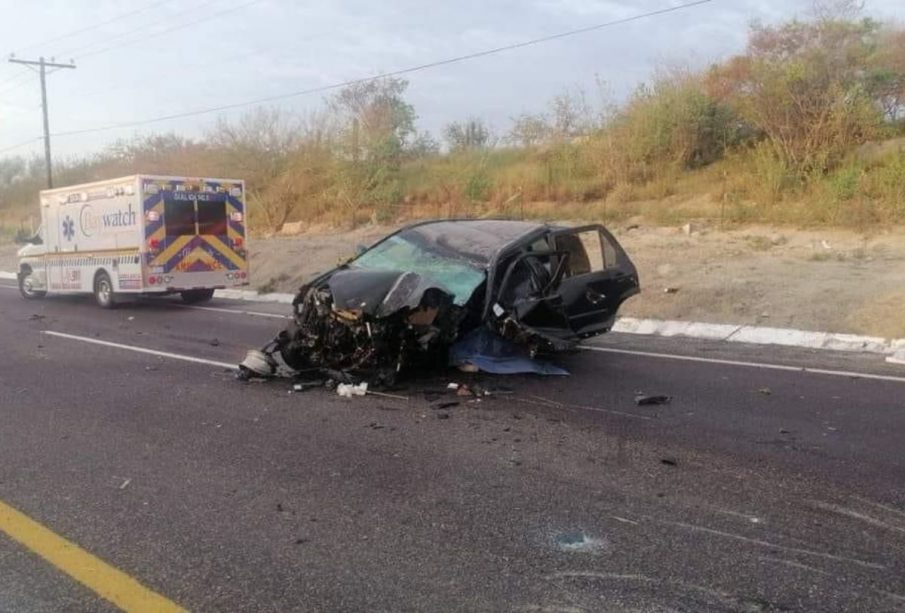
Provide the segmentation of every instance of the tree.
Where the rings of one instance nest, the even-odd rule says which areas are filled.
[[[795,173],[823,172],[833,167],[852,146],[876,136],[882,122],[881,106],[873,89],[877,84],[876,50],[879,45],[879,24],[870,20],[844,21],[826,18],[811,22],[794,21],[777,26],[753,25],[746,53],[713,70],[710,76],[712,94],[731,104],[741,117],[763,134],[777,156]]]
[[[888,28],[881,32],[879,47],[875,55],[872,68],[867,78],[869,91],[878,102],[886,120],[893,122],[898,121],[902,116],[905,105],[905,31]]]
[[[532,147],[542,143],[548,139],[552,133],[552,129],[546,116],[542,114],[530,115],[532,114],[524,114],[512,119],[513,124],[506,139],[512,144],[523,147]]]
[[[131,139],[120,139],[108,147],[100,156],[104,166],[114,165],[118,173],[125,174],[139,172],[161,174],[187,174],[200,175],[207,174],[209,170],[213,170],[207,162],[207,145],[172,133],[132,137]]]
[[[404,191],[400,172],[401,164],[409,154],[414,143],[423,148],[426,142],[416,140],[414,107],[403,99],[409,82],[396,78],[385,78],[358,82],[346,87],[329,100],[329,107],[338,116],[342,129],[342,148],[345,164],[340,174],[338,199],[346,203],[354,220],[356,207],[362,204],[370,204],[377,208],[378,217],[389,218],[392,207],[403,199]]]
[[[462,122],[452,122],[446,125],[444,129],[444,136],[451,152],[461,151],[486,148],[490,139],[490,131],[482,119],[476,118],[470,118]]]
[[[268,228],[276,232],[303,206],[320,200],[329,188],[333,162],[331,124],[322,116],[314,115],[305,120],[277,109],[260,108],[245,114],[233,123],[220,119],[214,130],[207,136],[222,173],[246,179],[248,197],[254,205],[250,210],[257,215],[261,215]]]
[[[344,130],[347,150],[353,160],[376,160],[400,157],[414,133],[416,116],[413,106],[405,101],[404,94],[408,86],[407,80],[395,78],[385,78],[357,82],[344,88],[329,100],[329,106],[340,118]]]
[[[440,144],[429,131],[426,131],[415,134],[407,148],[407,152],[410,157],[415,159],[428,157],[436,155],[440,152]]]
[[[550,125],[552,136],[559,139],[570,139],[587,134],[593,126],[592,112],[584,94],[581,90],[576,94],[566,91],[554,97],[550,103],[550,112],[551,116]]]

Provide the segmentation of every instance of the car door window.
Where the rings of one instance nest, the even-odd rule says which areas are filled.
[[[568,278],[606,270],[606,250],[600,233],[595,230],[582,231],[584,232],[562,234],[555,237],[556,251],[566,252],[568,256],[564,277]]]

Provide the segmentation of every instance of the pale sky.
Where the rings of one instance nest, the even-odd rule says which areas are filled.
[[[355,0],[0,0],[0,53],[28,59],[42,55],[62,61],[74,58],[78,69],[58,71],[48,77],[51,132],[81,130],[236,103],[332,84],[683,4],[683,0],[385,0],[381,2]],[[614,98],[622,98],[663,64],[704,65],[743,49],[748,24],[755,20],[770,23],[808,15],[813,0],[714,0],[708,4],[535,46],[410,74],[408,98],[419,116],[418,125],[438,137],[447,122],[472,116],[483,117],[499,134],[507,131],[512,116],[542,110],[551,97],[568,89],[583,88],[592,103],[599,99],[596,81],[604,81]],[[0,150],[42,134],[39,79],[24,67],[4,62],[0,67]],[[53,139],[54,157],[95,152],[114,140],[140,133],[171,132],[197,137],[220,116],[232,118],[242,109],[129,128]],[[866,0],[865,14],[901,22],[905,16],[903,0]],[[276,106],[304,112],[321,106],[325,93],[284,99]],[[43,149],[39,140],[3,155],[40,153]]]

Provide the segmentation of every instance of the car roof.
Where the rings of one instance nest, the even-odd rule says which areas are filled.
[[[548,228],[545,224],[524,221],[484,219],[474,220],[444,220],[419,223],[402,229],[398,234],[407,237],[413,237],[425,242],[460,254],[470,260],[486,264],[490,262],[496,253],[511,243]]]

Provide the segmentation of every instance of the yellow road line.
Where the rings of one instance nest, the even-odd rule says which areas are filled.
[[[57,534],[13,508],[0,501],[0,531],[19,543],[97,594],[125,611],[170,613],[186,611],[182,607],[147,588],[131,577]]]

